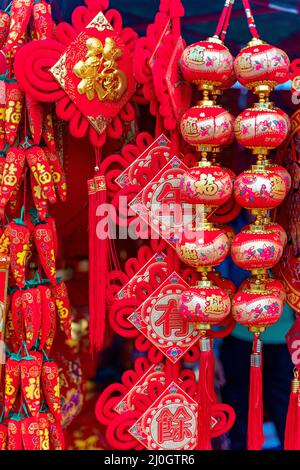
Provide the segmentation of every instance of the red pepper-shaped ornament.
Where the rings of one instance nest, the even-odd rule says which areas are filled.
[[[7,226],[1,236],[0,241],[0,253],[3,253],[8,254],[9,252],[10,240],[9,236],[10,228],[11,227]]]
[[[22,296],[22,306],[25,328],[25,335],[27,348],[30,349],[34,346],[37,339],[38,339],[40,330],[41,322],[41,296],[40,292],[38,288],[31,288],[23,291]]]
[[[12,295],[11,305],[12,325],[13,325],[15,341],[18,349],[21,347],[22,343],[25,339],[25,332],[23,312],[22,297],[22,291],[16,290]]]
[[[20,417],[17,416],[13,416],[8,422],[8,441],[7,450],[23,450],[22,434],[21,425],[21,421]]]
[[[38,184],[50,203],[56,203],[56,196],[51,174],[51,169],[47,158],[44,152],[40,147],[35,146],[27,149],[26,152],[26,157],[28,164],[35,179]]]
[[[56,285],[56,270],[55,247],[54,240],[55,240],[51,226],[47,221],[35,226],[34,233],[34,239],[41,263],[46,275],[50,281],[52,285]]]
[[[42,135],[45,142],[47,146],[50,151],[56,153],[55,136],[53,123],[52,106],[48,104],[44,104],[44,111],[43,130]]]
[[[20,359],[17,355],[13,355],[7,359],[5,367],[5,390],[4,395],[5,417],[8,416],[16,400],[18,392],[20,387],[21,379]]]
[[[52,174],[52,179],[54,183],[56,191],[60,198],[62,202],[65,202],[67,197],[67,187],[66,178],[63,166],[57,153],[51,151],[47,148],[43,148],[49,162]]]
[[[4,81],[0,81],[0,151],[4,151],[6,144],[5,124],[6,110],[6,84]]]
[[[65,448],[65,443],[63,431],[61,426],[55,419],[55,418],[51,412],[47,412],[48,421],[49,425],[50,449],[51,450],[64,450]]]
[[[59,373],[58,368],[56,362],[51,360],[44,362],[42,369],[42,374],[41,378],[42,382],[42,388],[46,402],[50,409],[57,422],[60,423],[61,421],[60,395]]]
[[[10,256],[11,268],[13,276],[15,280],[18,287],[23,288],[25,283],[25,279],[26,269],[27,263],[31,255],[30,232],[29,228],[24,224],[13,221],[9,223]]]
[[[40,450],[50,450],[49,431],[49,424],[48,420],[47,415],[46,413],[40,413],[39,418],[40,441]]]
[[[26,406],[31,416],[38,416],[40,408],[40,381],[42,366],[42,354],[38,352],[30,351],[30,356],[26,357],[21,360],[21,376],[22,394],[24,398]]]
[[[47,198],[43,192],[41,187],[36,181],[32,173],[31,172],[30,178],[32,194],[36,209],[38,213],[40,219],[44,220],[46,218],[48,211],[48,202]]]
[[[60,281],[52,290],[54,295],[58,316],[60,320],[60,324],[62,331],[64,331],[68,339],[72,338],[71,337],[71,311],[69,299],[66,285],[65,285],[64,281]]]
[[[43,111],[40,103],[34,99],[27,95],[26,96],[26,105],[29,123],[30,130],[34,145],[39,145],[42,135],[43,113]]]
[[[6,83],[6,108],[5,125],[5,129],[6,139],[10,146],[13,146],[17,137],[23,109],[24,99],[24,93],[19,86],[17,82]]]
[[[54,249],[55,257],[59,256],[58,255],[58,241],[56,225],[54,218],[53,218],[49,216],[48,215],[46,220],[50,227],[52,232],[54,244]]]
[[[24,450],[28,450],[39,451],[40,449],[40,432],[38,419],[35,417],[27,417],[21,421],[22,438],[23,442]]]
[[[3,450],[5,450],[7,445],[7,438],[8,430],[7,426],[2,423],[0,423],[0,451]]]
[[[49,354],[51,350],[55,336],[56,330],[56,309],[51,307],[51,309],[49,309],[49,322],[50,320],[49,332],[48,336],[46,340],[44,348],[47,354]],[[55,307],[55,302],[54,305]]]
[[[52,37],[53,27],[53,23],[51,11],[51,5],[45,1],[37,1],[33,6],[33,16],[35,29],[36,31],[37,39],[40,40],[48,39]]]
[[[36,288],[39,290],[41,298],[41,323],[39,343],[39,349],[43,349],[45,346],[48,339],[51,335],[52,326],[53,320],[53,316],[55,320],[55,302],[51,292],[50,288],[44,285],[41,285]]]
[[[10,16],[8,13],[4,11],[0,11],[0,48],[1,50],[3,46],[7,39],[9,29],[10,25]]]
[[[10,13],[13,21],[11,21],[8,35],[7,40],[3,48],[5,52],[9,52],[14,50],[16,45],[19,43],[22,38],[26,33],[27,27],[30,19],[33,2],[33,0],[12,0],[11,12]]]
[[[0,205],[0,212],[4,213],[3,212],[6,206],[6,205],[13,195],[14,191],[17,187],[23,173],[25,162],[25,153],[22,147],[13,147],[8,150],[6,157],[2,178],[1,190]]]

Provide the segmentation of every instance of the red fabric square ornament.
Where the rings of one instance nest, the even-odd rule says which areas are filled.
[[[96,16],[71,44],[55,65],[51,68],[51,72],[62,88],[99,134],[103,133],[108,126],[135,92],[135,81],[133,75],[132,60],[130,52],[101,11]]]

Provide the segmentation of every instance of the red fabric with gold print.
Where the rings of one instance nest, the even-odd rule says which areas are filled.
[[[63,431],[61,426],[55,419],[52,413],[48,412],[47,414],[49,427],[50,447],[51,450],[64,450],[65,448],[65,443]]]
[[[38,420],[39,420],[40,438],[40,450],[49,450],[50,448],[49,433],[49,425],[47,415],[46,413],[40,413]]]
[[[28,260],[31,255],[30,246],[31,248],[30,239],[30,231],[26,225],[13,221],[9,223],[9,232],[8,230],[10,244],[9,246],[11,267],[12,273],[18,287],[23,288],[25,283],[26,266]]]
[[[56,202],[56,196],[51,174],[51,169],[45,153],[40,147],[34,146],[26,149],[26,159],[37,184],[40,186],[42,191],[51,204]]]
[[[55,248],[55,239],[53,233],[52,226],[46,221],[34,227],[34,238],[36,246],[40,259],[43,268],[46,274],[52,285],[56,285],[56,271]]]
[[[13,82],[6,84],[6,110],[5,127],[6,139],[10,146],[14,145],[17,136],[22,114],[23,107],[24,101],[24,94],[17,83]]]
[[[7,426],[1,423],[0,424],[0,450],[4,450],[6,449],[7,441],[7,434],[8,430]]]
[[[51,412],[59,424],[61,421],[60,396],[59,373],[58,368],[56,362],[51,360],[43,363],[42,370],[42,374],[41,378],[42,382],[42,387],[44,395],[46,402],[49,407]]]
[[[5,367],[5,392],[4,399],[5,413],[5,417],[7,417],[11,410],[16,400],[20,385],[21,381],[20,359],[13,355],[7,359]]]
[[[4,211],[5,207],[7,203],[13,195],[13,192],[19,182],[24,169],[25,161],[25,155],[24,150],[20,147],[13,147],[8,150],[6,157],[3,173],[1,187],[0,211]]]
[[[24,358],[21,361],[21,374],[22,394],[26,404],[27,409],[32,416],[36,416],[39,414],[40,406],[40,379],[42,367],[42,357],[41,353],[37,352],[30,351],[30,357]]]
[[[62,202],[66,202],[67,192],[67,184],[64,169],[59,156],[56,152],[51,152],[48,148],[44,148],[44,152],[48,160],[51,170],[52,178],[56,191],[60,198]]]
[[[14,417],[8,421],[8,444],[7,449],[10,450],[23,450],[22,434],[21,427],[21,423],[20,419],[16,417],[14,420]]]
[[[62,281],[52,289],[55,299],[58,316],[60,320],[61,329],[65,332],[67,338],[71,338],[71,311],[69,299],[66,284]]]
[[[11,304],[11,316],[14,334],[14,341],[18,349],[22,346],[22,342],[25,338],[25,333],[23,313],[22,300],[22,293],[20,290],[16,290],[12,295]]]
[[[40,329],[41,323],[41,295],[39,289],[35,288],[31,288],[23,291],[22,296],[22,308],[25,327],[25,335],[27,348],[30,350],[34,345],[39,336]]]
[[[27,417],[22,420],[21,424],[22,434],[22,438],[23,442],[24,450],[36,450],[34,451],[40,450],[40,434],[39,425],[38,421],[36,417]]]
[[[45,1],[37,1],[33,6],[33,14],[34,24],[36,32],[37,38],[39,40],[43,40],[52,37],[53,27],[53,22],[51,14],[51,5]]]
[[[51,334],[51,329],[53,320],[53,316],[55,320],[56,311],[55,302],[52,293],[49,287],[43,285],[39,285],[37,289],[39,290],[41,298],[41,324],[39,342],[39,349],[42,350],[45,346],[45,345]]]

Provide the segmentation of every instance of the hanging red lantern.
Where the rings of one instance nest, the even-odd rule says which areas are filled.
[[[270,45],[259,39],[254,38],[241,51],[234,60],[234,68],[237,79],[241,84],[253,90],[253,92],[258,93],[262,90],[265,90],[269,92],[277,85],[286,82],[289,78],[290,61],[286,53],[277,47]]]
[[[226,169],[219,166],[212,165],[208,162],[199,162],[199,166],[192,168],[186,172],[180,183],[181,195],[183,201],[192,204],[205,204],[211,206],[220,206],[228,201],[233,191],[233,181],[232,174]]]
[[[265,270],[272,268],[279,262],[283,252],[283,246],[280,238],[277,233],[267,231],[260,226],[256,226],[252,225],[250,229],[241,231],[233,240],[231,248],[231,253],[234,263],[241,268],[249,270],[254,270],[262,268]]]
[[[273,108],[261,103],[255,103],[253,107],[245,109],[236,119],[234,125],[234,131],[236,139],[241,146],[252,149],[270,149],[277,148],[286,138],[290,129],[290,120],[286,113],[278,108]]]
[[[233,298],[232,307],[232,314],[236,322],[247,327],[252,331],[264,331],[267,327],[272,325],[278,321],[283,311],[284,302],[282,298],[282,294],[279,290],[273,289],[269,289],[267,285],[257,285],[253,284],[249,290],[238,291]]]
[[[285,182],[280,175],[271,170],[267,170],[258,165],[253,165],[250,170],[246,170],[237,177],[234,183],[234,192],[236,200],[240,206],[249,209],[259,208],[270,209],[277,207],[284,200],[286,193],[286,186]]]
[[[198,42],[187,47],[182,54],[180,61],[180,66],[182,74],[185,80],[198,86],[199,89],[212,89],[216,88],[221,89],[227,88],[233,78],[233,57],[228,49],[218,37],[211,37],[206,40]]]
[[[181,315],[186,320],[197,324],[198,329],[204,330],[209,329],[214,325],[216,325],[223,321],[230,313],[231,307],[230,297],[226,291],[220,287],[213,285],[211,281],[207,280],[203,281],[199,281],[198,285],[182,292],[179,299],[179,311]]]
[[[230,246],[228,237],[225,232],[217,228],[215,228],[210,224],[205,224],[202,230],[200,226],[195,230],[186,230],[183,234],[181,240],[177,243],[176,248],[177,253],[181,260],[187,264],[196,268],[206,267],[212,267],[218,265],[225,259],[228,254]]]
[[[227,145],[233,141],[233,131],[234,117],[227,111],[220,106],[214,105],[213,102],[207,101],[207,103],[212,103],[212,105],[196,106],[189,109],[183,116],[181,120],[181,132],[185,141],[191,145],[196,146],[202,146],[219,147]]]

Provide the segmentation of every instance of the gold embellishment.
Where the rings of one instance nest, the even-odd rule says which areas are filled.
[[[61,56],[61,57],[57,63],[51,68],[51,71],[53,75],[59,83],[64,90],[65,88],[65,79],[67,75],[66,60],[66,53]]]
[[[112,38],[107,37],[104,44],[96,38],[89,38],[86,42],[87,52],[85,61],[81,60],[74,67],[73,71],[77,77],[81,79],[77,89],[80,95],[86,94],[87,99],[91,101],[95,98],[96,93],[100,101],[106,100],[119,101],[126,90],[127,86],[127,81],[125,73],[117,68],[116,60],[122,56],[122,50],[116,46],[115,42]]]
[[[96,29],[100,32],[101,32],[107,29],[108,30],[113,30],[113,28],[106,18],[101,11],[99,14],[95,16],[95,18],[91,21],[87,27],[87,29],[95,28]]]

